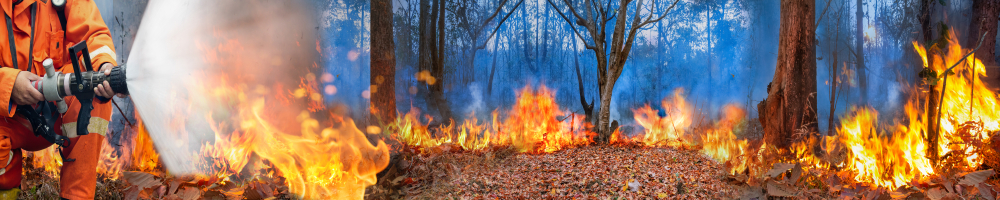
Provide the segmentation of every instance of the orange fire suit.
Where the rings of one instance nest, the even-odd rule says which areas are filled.
[[[72,73],[71,61],[67,56],[69,47],[82,41],[87,41],[94,70],[98,70],[105,62],[117,65],[113,42],[110,32],[101,16],[95,3],[91,0],[68,0],[64,10],[66,22],[65,31],[62,26],[56,10],[52,5],[52,0],[0,0],[3,12],[12,22],[12,27],[6,25],[6,21],[0,21],[0,82],[0,136],[0,164],[6,172],[0,175],[0,189],[11,189],[19,186],[21,182],[22,150],[37,151],[53,145],[41,137],[36,137],[29,127],[28,121],[22,117],[15,115],[16,105],[11,99],[12,89],[19,71],[29,71],[40,76],[46,75],[41,61],[52,58],[57,72]],[[60,194],[63,198],[74,199],[94,199],[97,176],[97,166],[103,140],[111,117],[112,109],[109,103],[95,100],[87,135],[71,139],[70,146],[64,148],[61,155],[64,161],[60,171]],[[75,132],[80,103],[73,97],[66,97],[65,101],[69,109],[57,122],[55,129],[56,133],[65,134]],[[10,50],[15,47],[16,66]],[[9,42],[11,28],[15,44]]]

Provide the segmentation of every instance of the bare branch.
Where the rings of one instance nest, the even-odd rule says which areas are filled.
[[[662,13],[659,17],[654,20],[647,20],[640,24],[640,27],[643,26],[647,25],[645,24],[655,23],[661,21],[672,8],[674,8],[679,1],[680,0],[675,0],[675,2]],[[651,12],[650,16],[652,16],[652,13],[654,12]],[[655,9],[655,4],[654,7]]]
[[[635,14],[633,18],[633,26],[631,27],[624,45],[621,50],[624,56],[617,57],[621,61],[619,62],[624,62],[629,54],[632,46],[633,46],[635,37],[639,29],[648,24],[657,22],[663,19],[670,10],[674,7],[679,0],[675,0],[673,4],[658,17],[654,20],[650,20],[651,15],[652,16],[656,14],[650,11],[650,13],[643,22],[639,23],[641,5],[637,5],[637,9]],[[614,74],[616,76],[620,74],[620,70]],[[639,4],[642,4],[642,1],[640,0]],[[655,8],[655,1],[654,6]],[[638,25],[635,24],[638,23]]]
[[[524,0],[520,0],[511,10],[511,11],[506,14],[497,25],[491,32],[489,36],[485,38],[484,42],[480,45],[477,45],[476,49],[484,49],[486,46],[487,41],[495,35],[497,31],[500,27],[514,12],[521,4],[523,4]],[[499,6],[502,7],[503,5]]]
[[[821,14],[819,19],[817,20],[815,24],[819,24],[823,19],[829,7],[832,0],[828,0],[826,5],[822,13]]]
[[[583,18],[576,10],[573,6],[573,4],[568,0],[562,0],[567,6],[568,7],[570,12],[576,17],[577,21],[577,23],[583,23],[584,26],[587,26],[588,22],[584,20],[580,20],[578,19]],[[549,0],[547,0],[551,6],[552,4],[553,8],[555,8],[555,4]],[[562,15],[561,11],[558,12]],[[559,10],[558,8],[555,9]]]
[[[585,48],[589,49],[593,49],[596,48],[595,45],[592,45],[589,43],[587,41],[577,29],[569,19],[565,15],[560,9],[556,7],[556,6],[552,0],[546,0],[550,6],[554,9],[556,9],[556,13],[558,13],[560,17],[566,21],[574,32],[584,43]],[[570,7],[572,6],[567,6]],[[581,20],[576,20],[579,21]]]

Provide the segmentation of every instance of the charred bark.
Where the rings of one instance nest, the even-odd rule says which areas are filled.
[[[815,47],[813,43],[815,36],[815,10],[815,1],[781,0],[781,16],[779,50],[778,59],[774,77],[768,88],[768,97],[758,105],[759,118],[764,129],[765,141],[770,144],[774,145],[780,149],[790,147],[793,141],[802,137],[818,133],[818,127],[816,111],[816,72]]]
[[[395,53],[393,37],[393,16],[391,0],[373,0],[370,7],[371,17],[371,34],[370,41],[371,47],[370,80],[372,85],[371,90],[371,110],[380,122],[388,122],[396,119],[395,84]]]

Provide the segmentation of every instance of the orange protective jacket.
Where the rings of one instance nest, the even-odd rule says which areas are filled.
[[[29,128],[24,127],[26,120],[19,116],[15,116],[16,106],[11,100],[11,92],[18,73],[22,71],[29,71],[40,76],[46,75],[41,61],[49,58],[53,59],[57,71],[64,73],[72,73],[71,66],[67,48],[82,41],[87,41],[94,70],[98,70],[102,64],[107,63],[117,65],[115,52],[110,32],[101,16],[95,3],[91,0],[68,0],[65,7],[66,27],[64,31],[51,0],[0,0],[3,13],[12,19],[14,45],[9,42],[9,29],[5,21],[0,21],[0,116],[5,123],[0,123],[0,151],[4,149],[12,149],[16,157],[21,157],[19,149],[34,151],[43,149],[52,145],[33,136]],[[102,143],[112,112],[110,104],[94,101],[94,107],[88,129],[90,134],[71,139],[71,145],[62,152],[63,159],[76,159],[71,162],[64,162],[60,175],[61,196],[70,199],[93,199],[96,182],[96,167]],[[77,115],[80,107],[79,103],[74,97],[65,97],[69,109],[60,119],[56,128],[57,133],[65,133],[76,130]],[[8,173],[0,175],[0,189],[7,189],[20,184],[20,169],[12,169],[21,167],[19,158],[14,158],[12,164],[7,166]],[[8,152],[0,152],[0,167],[7,162]],[[16,47],[16,58],[18,66],[14,66],[10,46]],[[32,7],[36,16],[32,26]],[[29,53],[34,55],[29,61]]]

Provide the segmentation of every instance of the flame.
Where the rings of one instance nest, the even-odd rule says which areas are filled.
[[[645,129],[645,134],[641,141],[644,144],[650,146],[671,146],[675,147],[680,145],[684,142],[682,138],[687,130],[692,124],[692,119],[693,109],[687,102],[682,94],[684,91],[681,87],[674,91],[672,99],[663,99],[661,106],[665,109],[666,117],[660,117],[657,110],[652,109],[648,104],[642,107],[633,110],[635,121]]]
[[[126,171],[137,171],[153,173],[158,173],[162,170],[159,157],[144,125],[141,121],[136,121],[138,122],[135,127],[130,128],[135,131],[135,136],[131,140],[126,138],[119,139],[120,144],[111,144],[108,140],[104,140],[98,164],[98,174],[105,178],[113,180],[120,178],[121,172]],[[137,115],[136,119],[141,119]]]
[[[399,141],[410,146],[424,149],[449,144],[456,145],[466,150],[481,150],[489,147],[504,146],[510,145],[522,152],[535,153],[545,153],[557,151],[570,146],[589,144],[594,134],[588,131],[591,125],[583,120],[585,116],[563,111],[555,101],[555,92],[549,89],[543,85],[533,90],[530,86],[526,86],[517,93],[517,101],[507,113],[507,117],[501,119],[499,110],[493,111],[491,123],[481,123],[475,118],[465,120],[461,125],[457,125],[452,121],[451,125],[442,126],[434,135],[428,125],[434,119],[426,115],[428,123],[422,123],[418,109],[414,108],[394,122],[394,126],[398,127],[399,132],[396,136]]]
[[[748,140],[739,138],[737,134],[743,130],[739,128],[747,122],[746,111],[740,107],[732,104],[724,105],[721,110],[721,118],[705,127],[693,127],[694,110],[683,95],[685,89],[679,88],[674,90],[672,98],[662,100],[662,106],[666,115],[660,118],[658,110],[653,109],[647,104],[637,109],[633,109],[635,122],[644,128],[644,135],[631,138],[623,138],[612,136],[613,139],[639,143],[646,146],[655,147],[669,147],[700,148],[701,152],[720,162],[726,162],[730,168],[730,173],[734,174],[747,168],[748,163],[747,159],[750,149]]]
[[[878,113],[868,108],[852,108],[850,115],[843,119],[838,131],[839,141],[844,144],[849,153],[844,168],[854,173],[854,180],[860,182],[891,188],[896,188],[916,178],[933,174],[934,170],[930,162],[925,155],[926,145],[918,134],[908,133],[909,127],[897,126],[897,131],[889,135],[879,133],[878,120]],[[920,123],[914,123],[910,125],[917,125]],[[907,113],[918,115],[918,113]]]
[[[26,151],[22,151],[23,155],[29,155],[24,159],[31,159],[32,163],[36,166],[40,166],[43,170],[44,174],[53,177],[59,177],[60,169],[63,163],[62,159],[56,146],[51,146],[42,150],[32,152]]]
[[[709,130],[704,134],[700,136],[703,144],[702,152],[708,155],[718,161],[728,161],[733,160],[737,157],[745,154],[749,145],[747,140],[737,138],[734,130],[740,123],[744,123],[746,111],[734,105],[725,105],[722,109],[723,117]],[[735,171],[730,172],[735,173]]]
[[[584,121],[582,116],[568,116],[560,120],[556,118],[567,115],[559,107],[554,98],[555,92],[542,85],[534,92],[528,87],[523,88],[518,94],[518,98],[503,126],[505,131],[509,132],[511,144],[523,152],[554,152],[568,146],[587,143],[589,139],[583,135],[574,134],[573,129],[581,127],[576,122]]]
[[[224,180],[233,175],[248,171],[254,176],[266,176],[279,175],[285,178],[291,192],[305,199],[358,199],[363,197],[365,187],[376,183],[375,174],[388,166],[389,158],[388,147],[381,140],[374,146],[351,120],[327,111],[322,96],[318,91],[317,77],[312,73],[306,73],[298,82],[298,87],[291,90],[284,90],[282,81],[276,81],[269,86],[258,82],[258,85],[247,85],[255,82],[239,76],[234,77],[222,75],[215,83],[207,84],[218,86],[201,93],[218,102],[226,102],[220,110],[207,113],[205,117],[215,134],[214,142],[207,142],[201,146],[199,165],[202,172],[216,180]],[[238,41],[230,41],[208,51],[221,53],[207,55],[207,60],[218,65],[251,63],[232,62],[240,58],[226,53],[243,48]],[[254,154],[277,169],[278,174],[258,174],[256,168],[244,169],[248,167],[261,167],[250,163]]]
[[[928,145],[922,137],[928,132],[926,124],[933,123],[926,115],[925,109],[939,109],[935,107],[926,108],[920,99],[926,100],[927,95],[920,93],[920,86],[912,86],[910,90],[913,96],[904,107],[904,119],[896,119],[893,126],[878,126],[878,112],[868,108],[852,108],[849,115],[842,120],[838,130],[838,141],[848,149],[848,158],[844,163],[844,169],[853,173],[855,181],[883,187],[895,188],[939,172],[941,166],[934,166],[926,154]],[[981,78],[985,76],[985,68],[981,61],[971,55],[951,71],[955,74],[945,74],[945,70],[961,60],[964,55],[971,50],[961,48],[952,29],[947,45],[943,49],[939,46],[932,46],[930,51],[917,42],[913,42],[914,49],[920,56],[924,66],[936,72],[938,78],[948,76],[947,80],[938,79],[933,86],[938,91],[942,91],[943,84],[947,84],[947,89],[942,92],[944,99],[940,102],[939,147],[939,157],[947,155],[954,160],[953,167],[973,169],[983,162],[982,158],[974,152],[979,147],[969,144],[977,140],[982,143],[989,139],[986,133],[999,130],[1000,113],[997,109],[998,95],[986,87]],[[972,137],[963,137],[958,130],[966,122],[981,122],[984,130],[968,132]],[[937,59],[929,59],[928,52],[936,52]]]

